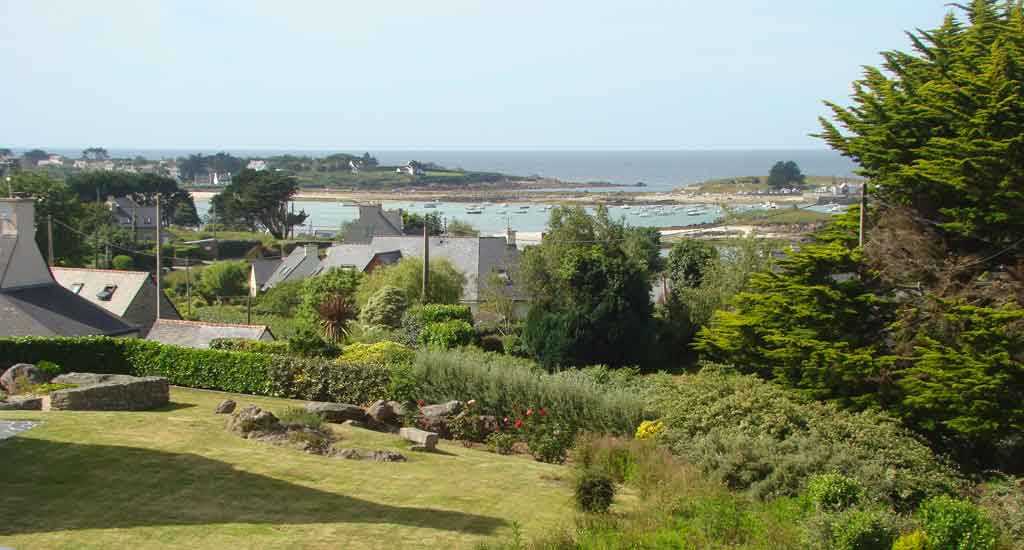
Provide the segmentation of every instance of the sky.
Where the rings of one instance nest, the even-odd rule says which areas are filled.
[[[910,48],[903,31],[940,25],[948,0],[585,0],[436,0],[56,1],[0,0],[0,147],[67,147],[381,150],[385,149],[518,150],[766,149],[823,148],[821,141],[807,135],[818,130],[817,116],[827,115],[824,99],[845,104],[862,66],[879,64],[879,51]]]

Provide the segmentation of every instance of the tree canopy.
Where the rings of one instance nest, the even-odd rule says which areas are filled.
[[[210,205],[219,222],[225,225],[244,227],[250,230],[264,228],[276,238],[285,238],[291,228],[303,222],[309,216],[303,211],[297,214],[287,212],[288,203],[297,191],[298,185],[294,178],[274,172],[247,170],[243,170],[222,192],[213,197]]]
[[[423,298],[422,281],[423,263],[421,259],[409,257],[401,260],[397,263],[375,269],[363,282],[358,291],[357,300],[360,305],[365,305],[372,296],[386,287],[398,288],[411,303],[429,303],[452,304],[457,303],[461,297],[463,288],[466,281],[465,275],[457,270],[446,260],[436,259],[430,261],[429,297]]]
[[[776,189],[795,186],[802,186],[805,182],[805,177],[795,161],[778,161],[770,170],[767,182],[770,186]]]

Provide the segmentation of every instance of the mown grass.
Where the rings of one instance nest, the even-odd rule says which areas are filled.
[[[6,481],[0,495],[4,519],[0,524],[0,546],[39,549],[68,548],[313,548],[466,548],[492,537],[509,535],[515,522],[535,537],[567,521],[573,513],[566,468],[441,443],[437,454],[412,453],[398,437],[332,425],[345,447],[398,450],[410,458],[408,463],[381,464],[322,457],[239,438],[224,430],[225,416],[212,414],[214,404],[228,397],[279,412],[300,402],[173,388],[170,408],[149,412],[2,412],[0,419],[39,419],[45,424],[0,443]]]

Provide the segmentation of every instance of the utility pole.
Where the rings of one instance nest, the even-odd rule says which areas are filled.
[[[191,259],[187,257],[186,262],[186,285],[187,307],[187,316],[190,317],[191,315],[191,290],[190,271]]]
[[[48,216],[47,224],[48,246],[48,261],[51,268],[54,266],[54,256],[52,222],[52,214]]]
[[[865,220],[867,204],[867,189],[868,185],[866,180],[862,185],[861,190],[860,204],[859,221],[859,239],[858,243],[860,247],[864,247],[865,235]]]
[[[157,243],[156,252],[156,285],[157,289],[156,302],[156,319],[161,319],[161,305],[162,289],[161,284],[162,274],[161,257],[162,253],[161,230],[161,210],[160,195],[156,194],[156,239]]]
[[[247,297],[247,325],[251,325],[252,323],[251,297],[251,294],[247,294],[246,299]]]
[[[423,231],[424,250],[423,259],[422,292],[422,298],[424,304],[428,303],[429,275],[429,223],[425,216],[424,220]]]

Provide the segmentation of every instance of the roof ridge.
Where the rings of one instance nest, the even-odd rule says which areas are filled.
[[[68,270],[107,273],[130,274],[151,276],[150,272],[146,271],[128,270],[106,269],[75,267],[51,266],[50,270]]]
[[[252,324],[254,325],[233,323],[198,321],[179,319],[165,319],[161,318],[156,320],[156,323],[167,323],[187,325],[198,326],[216,326],[227,327],[250,328],[259,328],[265,330],[270,330],[267,325]]]

